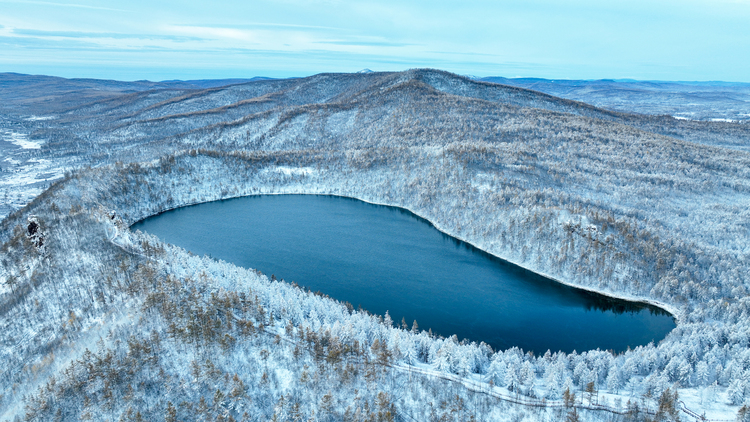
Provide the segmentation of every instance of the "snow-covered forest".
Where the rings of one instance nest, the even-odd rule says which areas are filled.
[[[625,112],[658,115],[671,115],[678,119],[712,121],[750,121],[750,83],[714,82],[674,82],[619,80],[608,79],[591,81],[579,80],[554,80],[534,78],[518,78],[486,77],[479,80],[525,88],[572,100],[582,101],[598,107]]]
[[[43,140],[39,153],[51,161],[80,166],[1,222],[0,313],[4,329],[0,334],[0,418],[6,420],[465,420],[690,420],[692,412],[712,420],[747,420],[750,391],[750,284],[748,279],[750,178],[749,127],[742,123],[678,121],[672,118],[615,113],[529,91],[473,81],[438,71],[412,71],[394,74],[322,75],[299,80],[263,81],[205,90],[160,90],[121,95],[56,114],[56,119],[34,121],[30,138]],[[134,221],[185,204],[260,193],[326,193],[406,208],[432,222],[437,228],[504,259],[577,287],[658,304],[676,315],[678,327],[662,341],[619,354],[599,350],[533,355],[516,348],[500,351],[452,337],[442,338],[350,307],[248,269],[194,255],[128,228]]]

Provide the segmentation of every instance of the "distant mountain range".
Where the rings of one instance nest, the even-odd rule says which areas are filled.
[[[704,82],[641,81],[626,79],[608,80],[556,80],[537,78],[475,77],[471,75],[470,79],[529,89],[558,97],[582,102],[613,111],[654,115],[670,115],[678,118],[694,120],[721,120],[750,121],[750,83],[741,83],[714,81]],[[0,73],[0,108],[34,105],[36,110],[41,111],[45,106],[48,112],[74,106],[82,101],[94,101],[122,94],[154,90],[187,90],[213,88],[256,81],[274,80],[274,78],[263,77],[224,79],[145,81],[129,82],[93,79],[67,79],[57,77],[11,73]],[[369,69],[362,69],[359,74],[377,73]],[[43,97],[47,101],[37,101]]]
[[[58,77],[39,75],[30,75],[14,73],[0,73],[0,99],[4,103],[0,105],[0,109],[12,106],[33,106],[36,111],[46,110],[51,111],[73,106],[83,101],[95,101],[123,94],[152,90],[203,89],[262,80],[269,80],[273,78],[259,77],[244,79],[213,79],[184,81],[180,80],[172,80],[156,82],[143,80],[130,82],[122,81],[80,78],[70,79]]]
[[[611,110],[657,115],[662,114],[683,118],[698,120],[724,119],[742,121],[750,120],[750,83],[715,82],[678,82],[622,80],[555,80],[532,78],[485,77],[478,80],[525,88],[538,91],[563,98],[580,101]]]

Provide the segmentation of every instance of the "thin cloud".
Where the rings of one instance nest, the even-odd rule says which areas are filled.
[[[0,45],[12,47],[19,47],[26,50],[47,49],[54,49],[58,50],[69,49],[79,49],[94,50],[100,48],[100,45],[95,43],[77,40],[59,40],[31,37],[7,36],[0,36]]]
[[[495,57],[502,57],[502,54],[486,53],[466,51],[446,51],[430,50],[426,50],[425,53],[435,54],[436,56],[443,55],[453,55],[472,56]]]
[[[319,44],[341,45],[344,46],[363,46],[386,47],[402,47],[416,45],[416,44],[394,42],[382,41],[351,41],[348,40],[344,41],[317,41],[314,43]]]
[[[211,28],[234,29],[247,29],[269,27],[288,28],[307,29],[330,30],[343,30],[342,28],[325,26],[291,24],[275,23],[252,22],[250,23],[233,25],[221,24],[177,24],[173,26],[188,27],[200,27]]]
[[[97,10],[101,10],[123,12],[131,12],[130,10],[111,8],[104,7],[70,3],[63,3],[40,1],[30,1],[8,0],[0,0],[0,2],[7,3],[37,4],[40,5],[62,7],[77,8]]]
[[[197,37],[201,39],[228,39],[256,44],[259,44],[255,36],[254,31],[245,30],[231,27],[218,27],[183,25],[173,25],[167,28],[171,31],[190,34],[187,36]]]
[[[198,37],[180,36],[145,34],[114,33],[106,32],[61,31],[54,31],[30,29],[22,29],[16,28],[11,32],[18,35],[34,37],[50,37],[73,38],[100,38],[123,39],[128,39],[167,40],[179,42],[190,41],[199,41],[204,39]]]

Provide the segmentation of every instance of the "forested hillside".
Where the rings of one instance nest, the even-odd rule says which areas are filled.
[[[47,161],[54,169],[73,168],[27,205],[1,221],[0,314],[5,328],[0,334],[0,419],[42,420],[398,420],[675,420],[686,407],[712,419],[734,419],[750,396],[750,345],[748,341],[750,226],[750,126],[742,123],[688,121],[613,112],[523,89],[475,81],[439,71],[419,70],[398,73],[330,74],[301,79],[259,81],[206,89],[160,89],[124,94],[35,119],[9,114],[8,126],[39,143],[39,150],[18,152],[16,157]],[[351,307],[250,270],[194,255],[127,227],[144,217],[187,204],[260,193],[326,193],[407,208],[445,232],[493,254],[565,283],[615,296],[657,303],[677,316],[677,328],[662,341],[619,354],[597,350],[535,356],[516,348],[500,351],[453,337],[442,338]],[[12,173],[2,173],[8,183],[18,183]]]

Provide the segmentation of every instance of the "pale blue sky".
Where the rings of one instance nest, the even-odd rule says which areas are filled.
[[[377,70],[401,70],[418,67],[433,67],[476,76],[534,77],[576,79],[627,78],[655,80],[716,80],[750,82],[750,0],[612,1],[573,0],[453,1],[436,0],[404,1],[308,0],[176,1],[0,0],[0,73],[5,71],[73,77],[158,80],[266,76],[276,77],[301,76],[322,72],[351,72],[366,68]]]

